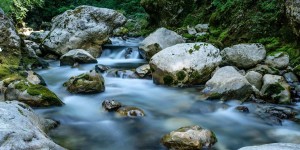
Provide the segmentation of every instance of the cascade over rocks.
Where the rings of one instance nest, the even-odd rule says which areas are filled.
[[[220,63],[222,59],[218,49],[212,45],[207,43],[186,43],[182,44],[178,44],[164,49],[155,55],[151,58],[150,63],[154,83],[159,84],[174,86],[194,85],[204,83],[210,78],[211,74]]]
[[[42,118],[35,114],[31,108],[25,104],[15,101],[10,102],[0,102],[0,126],[1,124],[0,139],[1,143],[0,145],[0,149],[47,149],[63,150],[65,149],[56,144],[44,133],[58,125],[56,122],[52,120]]]
[[[83,5],[78,7],[73,10],[69,10],[60,15],[57,16],[52,19],[52,27],[50,32],[45,39],[42,44],[44,49],[61,56],[62,55],[73,49],[84,49],[88,51],[93,57],[98,57],[101,53],[101,45],[105,43],[108,39],[112,31],[116,28],[123,25],[126,21],[125,16],[118,12],[114,10]]]
[[[139,47],[141,55],[145,58],[145,59],[150,60],[151,57],[163,49],[181,43],[185,43],[185,41],[182,36],[178,35],[176,32],[169,30],[165,28],[159,28],[154,32],[152,33],[142,41]]]

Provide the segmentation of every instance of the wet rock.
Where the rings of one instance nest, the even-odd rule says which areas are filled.
[[[105,88],[104,81],[104,79],[101,74],[99,74],[94,70],[91,71],[87,73],[81,74],[77,76],[71,77],[68,81],[64,83],[64,86],[66,86],[68,91],[72,93],[99,93],[104,92]]]
[[[62,106],[63,102],[58,98],[56,94],[51,91],[47,88],[41,85],[35,85],[31,83],[26,80],[17,80],[15,81],[10,83],[6,88],[4,93],[4,97],[6,101],[19,100],[17,101],[23,102],[33,107],[41,107],[58,106]]]
[[[135,71],[138,76],[142,78],[147,76],[151,74],[150,65],[148,64],[144,64],[146,65],[143,65],[137,68],[136,69]]]
[[[87,6],[83,5],[78,7],[73,10],[69,10],[57,16],[52,19],[52,27],[50,32],[43,42],[42,45],[45,51],[50,51],[48,52],[54,53],[60,56],[66,54],[69,50],[78,49],[83,49],[87,51],[94,57],[98,57],[101,53],[101,45],[105,43],[114,29],[119,27],[125,24],[126,20],[125,16],[118,12],[114,10],[103,8],[99,8],[91,6]]]
[[[61,66],[66,65],[71,65],[71,66],[75,64],[76,63],[97,63],[97,60],[90,54],[86,51],[82,49],[75,49],[73,50],[72,50],[68,52],[62,56],[60,58],[60,64]]]
[[[253,71],[249,71],[245,76],[249,83],[254,86],[259,90],[261,89],[262,85],[262,77],[263,77],[260,73]]]
[[[171,149],[190,150],[199,150],[207,148],[209,148],[217,142],[217,138],[213,132],[207,129],[204,129],[199,126],[186,126],[188,127],[183,127],[171,132],[171,133],[164,135],[161,141],[167,148]]]
[[[195,28],[197,31],[198,32],[208,32],[209,28],[209,24],[197,24],[195,27]]]
[[[246,68],[244,69],[250,68],[255,66],[264,60],[266,56],[266,51],[263,45],[259,44],[240,44],[230,47],[226,48],[221,51],[221,54],[223,58],[223,64],[228,65],[232,65],[241,68]]]
[[[240,112],[245,113],[249,113],[249,111],[248,107],[244,106],[237,106],[235,109]]]
[[[291,100],[290,85],[286,83],[283,77],[281,76],[276,75],[272,75],[266,74],[263,78],[263,85],[261,91],[262,94],[268,102],[274,103],[287,104],[291,104]]]
[[[56,122],[51,120],[42,118],[36,114],[34,112],[30,107],[25,104],[15,101],[10,102],[0,102],[0,121],[1,129],[0,134],[1,132],[0,140],[1,142],[0,149],[30,149],[46,149],[65,150],[62,147],[54,143],[45,133],[53,127],[57,126]]]
[[[167,29],[165,28],[160,28],[158,29],[152,33],[142,41],[139,47],[141,55],[145,58],[145,59],[150,60],[151,57],[163,49],[175,45],[179,43],[183,43],[185,42],[183,38],[175,32]]]
[[[285,79],[288,83],[292,83],[299,82],[299,81],[296,75],[292,72],[287,72],[289,73],[286,73],[283,75]]]
[[[260,64],[258,65],[254,68],[253,68],[248,71],[254,71],[259,73],[263,75],[268,74],[278,75],[279,74],[279,70],[275,68],[267,66],[268,65],[262,65]]]
[[[239,150],[299,150],[300,148],[300,144],[286,143],[271,143],[273,144],[268,144],[256,146],[249,146],[238,149]]]
[[[100,64],[96,65],[95,66],[95,71],[99,73],[104,73],[106,71],[110,69],[110,67]]]
[[[284,69],[288,67],[289,63],[289,55],[287,53],[281,52],[277,52],[279,53],[272,54],[267,56],[266,61],[265,59],[265,64],[269,65],[269,66],[279,69]]]
[[[46,37],[50,32],[51,31],[35,31],[33,32],[29,35],[27,39],[33,41],[37,43],[41,43]]]
[[[221,68],[217,70],[211,79],[207,82],[206,81],[205,88],[202,92],[206,95],[207,95],[209,99],[216,99],[220,98],[223,100],[234,99],[238,99],[242,100],[249,97],[253,91],[251,85],[244,76],[241,75],[234,67],[230,66],[226,66]]]
[[[123,105],[121,103],[114,100],[106,100],[102,102],[102,108],[103,108],[107,111],[116,111]]]
[[[141,117],[145,116],[145,115],[144,111],[136,107],[130,106],[124,106],[120,108],[115,112],[120,116],[125,117]]]
[[[141,78],[135,73],[136,72],[132,70],[128,70],[114,69],[110,69],[106,71],[108,72],[107,73],[106,76],[108,77],[112,77],[123,78],[136,79]]]
[[[133,50],[132,48],[127,48],[125,51],[125,59],[129,59],[131,54],[132,54]]]
[[[152,57],[150,64],[154,83],[172,86],[183,86],[190,85],[203,84],[210,78],[211,74],[220,63],[222,58],[221,57],[218,49],[212,45],[207,43],[186,43],[184,44],[178,44],[167,48],[161,51]]]
[[[294,118],[297,113],[297,111],[290,107],[281,106],[271,105],[263,104],[265,105],[258,105],[256,111],[255,109],[255,114],[263,120],[268,124],[273,125],[281,125],[282,123],[282,119],[290,119]]]

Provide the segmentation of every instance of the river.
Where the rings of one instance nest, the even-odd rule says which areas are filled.
[[[240,148],[244,146],[280,142],[300,143],[300,125],[290,121],[284,121],[282,126],[272,126],[267,124],[262,120],[257,118],[251,113],[248,114],[235,111],[235,107],[241,104],[237,101],[230,101],[225,103],[218,101],[203,101],[199,95],[202,86],[187,88],[175,88],[156,85],[149,79],[139,79],[117,78],[108,77],[104,73],[105,85],[106,89],[104,93],[94,94],[71,94],[62,86],[70,77],[84,73],[94,68],[95,64],[87,64],[74,68],[67,66],[60,66],[58,61],[51,61],[49,69],[37,71],[45,80],[49,88],[53,91],[61,98],[65,105],[61,107],[55,107],[44,109],[35,109],[38,113],[47,118],[51,118],[60,121],[60,126],[49,133],[50,137],[58,144],[69,149],[100,150],[162,150],[167,149],[160,142],[160,138],[165,134],[180,127],[188,125],[199,125],[215,132],[219,142],[212,149],[219,150],[232,150]],[[139,56],[137,47],[142,38],[130,38],[125,41],[119,38],[112,38],[112,44],[105,46],[101,57],[97,59],[99,64],[107,65],[113,68],[126,69],[135,68],[147,62]],[[142,118],[121,118],[112,113],[105,112],[101,107],[101,102],[106,99],[114,99],[126,105],[135,106],[145,111],[146,116]],[[132,47],[132,52],[127,60],[125,58],[125,48]],[[250,108],[250,112],[255,110],[254,104],[244,104]],[[294,106],[299,110],[300,106]]]

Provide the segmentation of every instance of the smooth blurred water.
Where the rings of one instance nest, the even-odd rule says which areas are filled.
[[[49,133],[52,139],[57,143],[69,149],[100,150],[150,150],[165,149],[160,143],[160,138],[165,134],[180,127],[188,125],[199,125],[215,132],[219,141],[212,149],[225,150],[233,150],[244,146],[278,142],[285,142],[300,143],[300,125],[290,121],[285,121],[282,126],[270,126],[250,114],[243,114],[235,111],[233,108],[239,105],[239,101],[234,101],[223,103],[216,101],[202,101],[198,94],[202,87],[184,88],[173,88],[155,85],[152,80],[140,79],[128,79],[104,77],[106,89],[104,93],[84,95],[80,94],[71,94],[61,85],[72,76],[78,75],[86,72],[94,68],[95,64],[80,65],[78,68],[72,68],[68,66],[59,67],[59,62],[51,62],[50,68],[46,70],[37,71],[45,80],[49,88],[53,91],[62,99],[65,104],[63,107],[59,107],[35,110],[45,117],[54,119],[60,121],[61,125]],[[138,54],[137,47],[139,43],[142,39],[134,38],[124,41],[118,38],[112,38],[112,45],[107,45],[104,49],[102,56],[98,59],[98,64],[102,64],[107,65],[113,68],[135,68],[146,63]],[[121,102],[126,105],[136,106],[144,110],[147,115],[143,118],[121,118],[111,113],[103,111],[101,107],[101,102],[106,99],[114,99]],[[131,47],[133,50],[128,60],[124,56],[124,49]],[[250,104],[246,104],[252,112],[255,108]]]

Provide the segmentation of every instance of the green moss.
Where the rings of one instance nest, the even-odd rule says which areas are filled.
[[[30,85],[27,90],[28,94],[29,94],[33,96],[41,95],[43,100],[46,102],[44,103],[49,103],[51,105],[62,105],[62,103],[58,97],[51,91],[47,88],[41,85],[36,85],[30,84]]]
[[[284,89],[285,91],[284,87],[283,87],[278,83],[274,84],[273,84],[268,87],[265,91],[265,94],[268,96],[272,96],[274,100],[278,100],[280,99],[280,95],[279,95]]]
[[[163,79],[165,85],[172,85],[174,81],[173,77],[169,75],[166,75]]]
[[[28,90],[29,84],[22,80],[23,81],[21,81],[15,85],[15,88],[21,91],[25,91],[27,88]]]
[[[193,71],[190,73],[190,77],[188,77],[192,80],[194,80],[200,78],[200,75],[198,71]]]
[[[196,38],[196,36],[186,33],[185,32],[182,36],[185,38],[192,40]]]
[[[180,71],[176,73],[177,79],[180,81],[184,80],[186,76],[185,72],[184,71]]]

